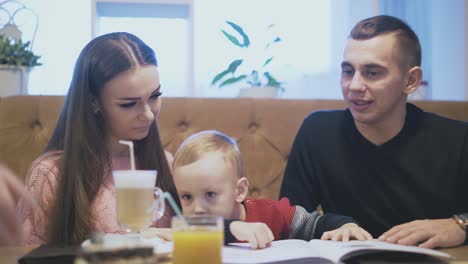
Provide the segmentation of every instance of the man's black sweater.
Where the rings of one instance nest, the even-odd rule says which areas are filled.
[[[404,127],[394,138],[381,145],[374,145],[360,134],[355,125],[350,110],[344,110],[312,113],[304,121],[296,137],[288,162],[281,190],[280,196],[289,198],[292,204],[298,204],[311,211],[321,204],[325,212],[335,213],[353,217],[360,225],[376,237],[396,225],[419,219],[434,219],[449,218],[455,213],[468,213],[468,128],[467,124],[424,112],[412,104],[407,104],[407,113]]]

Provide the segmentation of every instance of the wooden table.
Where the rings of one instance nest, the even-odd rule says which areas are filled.
[[[451,255],[455,257],[455,260],[450,263],[464,264],[468,264],[468,246],[462,246],[460,247],[444,249],[440,250]]]
[[[30,247],[0,247],[0,263],[5,264],[17,264],[19,258],[27,253],[33,249]]]
[[[33,248],[27,247],[0,247],[0,264],[17,264],[19,258],[29,252]],[[450,263],[457,264],[468,264],[468,246],[463,246],[459,247],[440,250],[447,253],[455,257],[456,259]]]

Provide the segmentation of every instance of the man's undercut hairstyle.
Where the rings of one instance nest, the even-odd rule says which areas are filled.
[[[403,21],[395,17],[386,15],[380,15],[365,19],[357,23],[350,32],[349,38],[357,40],[367,40],[381,35],[395,33],[401,53],[400,57],[402,60],[401,65],[411,68],[415,66],[421,67],[421,48],[419,40],[414,31]]]

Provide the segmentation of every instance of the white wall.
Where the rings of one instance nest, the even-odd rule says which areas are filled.
[[[467,24],[466,17],[467,13],[466,0],[453,0],[449,1],[443,0],[433,0],[432,3],[432,63],[432,96],[434,100],[468,100],[466,73],[467,75],[467,44],[460,40],[467,39]]]
[[[59,69],[65,67],[72,69],[79,52],[91,38],[92,7],[95,0],[21,0],[29,7],[35,10],[39,17],[39,27],[34,46],[35,54],[49,54],[40,60],[44,65],[36,68],[31,72],[30,85],[37,85],[38,80],[46,80],[48,87],[35,87],[35,94],[40,94],[43,88],[62,94],[68,87],[72,72],[67,70],[67,74],[54,74]],[[468,100],[468,9],[468,0],[432,0],[432,12],[426,15],[431,16],[432,32],[432,98],[436,100]],[[335,0],[331,3],[350,6],[349,13],[340,15],[341,21],[348,21],[351,26],[361,19],[375,14],[377,0]],[[339,74],[331,76],[324,76],[309,87],[320,87],[316,90],[317,96],[324,98],[334,98],[339,87]],[[343,39],[333,39],[334,45],[333,49],[341,51],[349,29],[338,25],[334,24],[331,29],[343,35]],[[340,57],[333,57],[334,61],[340,61]],[[464,44],[461,40],[466,40]],[[51,50],[55,52],[47,52]]]
[[[54,74],[64,67],[72,69],[78,55],[81,50],[91,38],[91,29],[90,25],[91,17],[91,1],[75,0],[69,0],[65,1],[57,0],[23,0],[24,4],[35,11],[39,17],[39,26],[33,49],[36,54],[48,54],[39,60],[44,64],[33,69],[30,76],[30,90],[35,85],[46,82],[49,87],[34,87],[34,94],[41,94],[43,89],[47,89],[47,93],[63,94],[63,91],[68,89],[72,74],[71,70],[64,74]]]

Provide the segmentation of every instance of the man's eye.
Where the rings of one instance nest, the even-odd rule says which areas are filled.
[[[192,199],[192,196],[188,194],[185,194],[181,196],[182,200],[188,201]]]
[[[129,108],[137,104],[135,103],[137,102],[129,102],[131,103],[119,104],[120,107],[125,108]]]
[[[216,197],[216,193],[214,192],[207,192],[206,195],[207,198],[212,198]]]
[[[162,95],[162,93],[163,92],[159,91],[158,92],[150,96],[150,99],[156,99]]]
[[[354,71],[351,69],[342,69],[342,75],[353,75]]]
[[[378,75],[379,73],[375,71],[369,71],[368,74],[369,76],[374,77]]]

